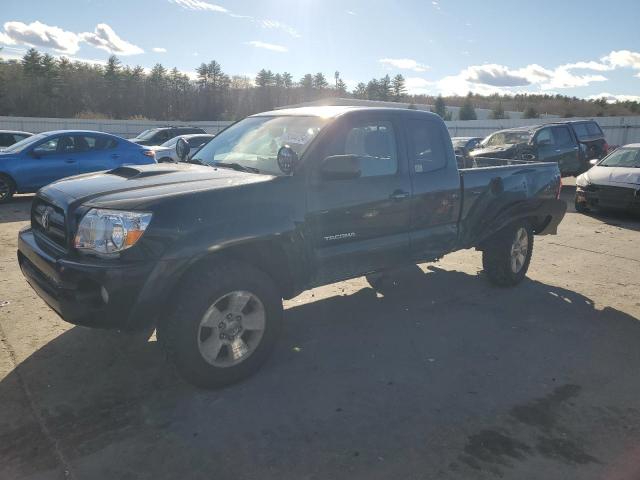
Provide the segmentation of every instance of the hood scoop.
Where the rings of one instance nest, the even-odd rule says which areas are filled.
[[[178,169],[174,168],[164,168],[153,165],[151,169],[146,166],[121,166],[107,172],[105,173],[128,179],[138,179],[173,173]]]

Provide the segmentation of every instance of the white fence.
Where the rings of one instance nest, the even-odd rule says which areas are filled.
[[[126,138],[132,138],[148,128],[171,125],[186,125],[200,127],[209,133],[216,134],[231,123],[227,121],[201,121],[187,122],[131,120],[74,119],[56,118],[21,117],[12,117],[0,116],[0,130],[18,130],[36,133],[48,131],[73,129],[80,130],[91,130],[109,133]]]
[[[537,119],[505,119],[503,120],[490,120],[454,121],[446,122],[449,132],[452,137],[457,136],[463,137],[468,136],[484,137],[495,131],[503,129],[529,125],[536,125],[549,122],[549,120]],[[640,143],[640,116],[635,116],[631,117],[606,117],[584,118],[573,118],[565,119],[570,121],[583,120],[595,120],[601,127],[605,134],[607,141],[610,145],[622,145],[632,143]],[[563,121],[563,119],[555,119],[552,121]]]
[[[102,131],[128,138],[134,137],[142,131],[149,128],[160,126],[185,124],[201,127],[209,133],[217,133],[231,123],[227,121],[164,122],[160,121],[116,120],[98,120],[76,119],[20,117],[0,117],[0,129],[20,130],[38,133],[45,131],[68,129],[81,129]],[[446,123],[451,136],[476,136],[483,137],[495,131],[502,129],[544,123],[544,119],[506,119],[498,120],[452,121]],[[622,145],[630,143],[640,143],[640,116],[633,117],[598,117],[594,118],[602,128],[610,145]],[[578,118],[572,118],[568,120],[582,120]]]

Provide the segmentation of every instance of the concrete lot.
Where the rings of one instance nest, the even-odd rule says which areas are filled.
[[[163,360],[155,342],[141,343],[113,332],[94,331],[65,324],[37,298],[21,277],[15,258],[17,231],[28,222],[29,196],[0,207],[0,479],[172,479],[177,478],[218,479],[425,479],[498,478],[521,479],[640,479],[640,221],[622,215],[588,216],[568,213],[556,237],[537,238],[528,281],[513,289],[495,289],[480,274],[480,254],[471,250],[398,274],[398,287],[382,296],[358,279],[307,292],[287,304],[284,334],[274,356],[258,375],[241,384],[213,392],[197,391],[178,379]]]

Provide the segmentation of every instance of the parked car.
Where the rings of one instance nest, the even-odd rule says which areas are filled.
[[[12,145],[24,139],[33,135],[32,133],[20,131],[6,130],[0,130],[0,152]]]
[[[215,135],[209,134],[194,134],[190,135],[183,135],[175,137],[168,141],[157,147],[150,147],[155,152],[158,163],[173,162],[177,162],[180,160],[176,152],[176,144],[179,139],[184,139],[189,145],[191,153],[194,153],[203,145],[215,137]]]
[[[550,124],[538,126],[529,126],[498,131],[484,139],[478,148],[469,154],[476,163],[481,166],[483,158],[494,158],[537,161],[558,163],[562,176],[572,176],[581,173],[588,168],[588,163],[583,153],[578,140],[570,126],[566,124]]]
[[[497,285],[512,286],[523,280],[531,259],[534,235],[554,234],[565,213],[566,203],[559,199],[561,184],[558,164],[527,162],[523,165],[459,170],[446,126],[439,116],[419,110],[353,107],[315,107],[279,110],[251,116],[222,131],[190,159],[203,165],[181,163],[123,167],[108,172],[59,181],[42,189],[34,199],[31,227],[19,233],[18,258],[22,271],[35,291],[66,321],[81,325],[134,331],[157,327],[157,337],[183,376],[200,387],[214,387],[238,381],[258,369],[274,346],[282,323],[282,298],[289,299],[307,289],[400,266],[433,260],[455,250],[475,247],[482,252],[485,275]],[[188,143],[176,142],[183,159],[188,155]]]
[[[455,154],[458,160],[458,166],[461,168],[465,168],[471,166],[471,159],[470,152],[478,146],[483,139],[480,137],[452,137],[451,139]]]
[[[630,144],[617,149],[600,161],[588,171],[577,177],[576,181],[575,210],[583,213],[593,209],[618,209],[633,212],[640,212],[640,144]]]
[[[609,146],[606,141],[604,134],[598,123],[592,120],[585,121],[570,121],[560,123],[568,125],[572,129],[580,144],[582,153],[584,156],[584,160],[588,161],[594,159],[600,159],[607,155],[609,150]]]
[[[202,128],[186,126],[168,126],[149,129],[142,132],[137,136],[129,140],[134,143],[149,146],[158,146],[177,136],[193,134],[206,134],[207,132]]]
[[[59,179],[83,173],[111,169],[126,164],[138,165],[156,163],[153,151],[113,135],[91,131],[62,130],[42,133],[27,138],[0,152],[0,203],[8,201],[16,193],[28,193],[37,191],[41,187]]]

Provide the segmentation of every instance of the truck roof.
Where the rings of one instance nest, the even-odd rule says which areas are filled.
[[[348,112],[358,111],[379,112],[400,112],[412,115],[419,114],[425,116],[432,116],[440,118],[436,114],[419,110],[412,110],[404,108],[376,107],[354,106],[316,106],[312,107],[301,107],[275,110],[252,115],[252,117],[261,116],[314,116],[326,118],[336,118]]]

